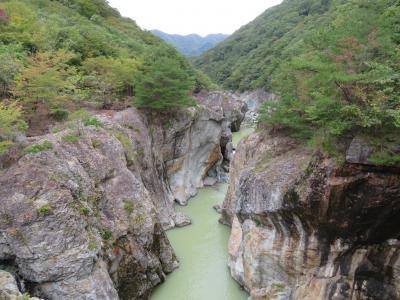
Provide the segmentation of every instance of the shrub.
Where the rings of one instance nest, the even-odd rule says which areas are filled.
[[[58,121],[64,121],[68,119],[69,113],[67,110],[63,109],[55,109],[51,111],[51,115],[53,118],[54,119]]]
[[[70,134],[64,135],[62,138],[63,141],[73,143],[77,142],[81,138],[78,134],[74,134],[72,133]]]
[[[124,203],[124,208],[128,215],[132,214],[132,213],[134,210],[134,206],[133,202],[132,202],[128,200]]]
[[[94,118],[88,118],[83,120],[83,124],[86,126],[89,126],[102,127],[103,125],[98,119],[93,117]]]
[[[92,146],[95,148],[97,148],[102,145],[103,142],[101,140],[97,139],[93,139],[91,140],[92,142]]]
[[[106,241],[111,240],[112,238],[112,234],[111,230],[107,229],[102,229],[100,232],[100,234],[103,240]]]
[[[38,214],[42,215],[46,215],[50,214],[51,210],[51,206],[47,204],[45,205],[44,205],[36,210]]]
[[[82,206],[80,209],[81,213],[86,216],[88,216],[90,212],[89,208]]]
[[[47,140],[40,144],[34,144],[26,148],[25,151],[26,153],[35,154],[40,152],[49,150],[53,148],[53,144],[49,141],[47,141]]]
[[[117,138],[121,143],[124,149],[125,155],[126,160],[128,165],[132,165],[134,163],[136,156],[136,152],[135,152],[133,144],[129,136],[126,134],[122,132],[117,132],[115,135]]]

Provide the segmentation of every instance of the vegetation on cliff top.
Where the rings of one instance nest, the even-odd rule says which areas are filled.
[[[13,122],[1,123],[0,141],[11,140],[10,127],[23,129],[18,122],[23,118],[29,125],[29,135],[40,134],[46,129],[49,122],[66,120],[69,112],[83,107],[116,108],[135,103],[142,107],[169,109],[192,104],[189,98],[190,91],[206,88],[211,83],[206,76],[193,69],[177,51],[150,33],[141,30],[132,20],[122,17],[103,0],[5,0],[0,2],[0,99],[1,103],[0,111],[2,115],[10,113],[9,118],[14,118]],[[163,85],[159,84],[157,92],[171,96],[157,99],[149,97],[151,86],[149,81],[163,79]],[[149,62],[150,53],[158,53],[161,60],[153,63]]]
[[[338,139],[358,135],[365,135],[379,150],[373,160],[380,163],[395,163],[400,161],[400,137],[398,133],[400,128],[400,0],[286,0],[282,4],[267,11],[254,21],[237,32],[232,37],[204,55],[196,63],[219,82],[232,89],[250,89],[260,87],[271,90],[280,96],[280,101],[266,104],[261,111],[261,122],[276,129],[283,128],[293,135],[329,149],[335,149]]]

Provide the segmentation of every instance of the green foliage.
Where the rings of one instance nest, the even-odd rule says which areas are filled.
[[[105,104],[113,98],[119,98],[118,95],[122,95],[133,96],[133,87],[135,83],[138,72],[138,66],[142,63],[138,60],[133,58],[108,58],[103,56],[97,57],[88,59],[84,62],[82,67],[84,76],[82,77],[81,84],[90,92],[85,96],[92,100],[96,100]],[[114,102],[117,99],[113,99]]]
[[[95,139],[90,140],[92,141],[92,145],[95,149],[96,148],[100,147],[103,143],[101,140]]]
[[[159,47],[145,59],[145,63],[142,69],[136,88],[136,97],[135,106],[142,108],[147,108],[160,110],[171,109],[175,109],[181,107],[194,105],[194,101],[190,97],[190,93],[193,89],[194,85],[193,79],[190,73],[190,68],[186,61],[176,52],[165,47]]]
[[[102,238],[104,241],[108,241],[112,239],[112,231],[108,229],[102,229],[100,232],[100,234]]]
[[[133,164],[136,158],[136,153],[131,139],[126,133],[120,132],[116,132],[115,134],[116,138],[120,141],[124,149],[126,161],[127,161],[128,166]]]
[[[87,118],[83,120],[84,127],[85,126],[89,126],[102,127],[103,125],[97,118],[93,117],[91,118]]]
[[[90,213],[90,209],[87,207],[82,206],[81,208],[80,206],[80,211],[84,216],[88,216]]]
[[[340,157],[338,142],[341,138],[361,135],[381,137],[380,144],[385,144],[384,137],[398,133],[400,122],[400,3],[396,0],[332,0],[328,1],[314,0],[286,0],[280,5],[268,10],[254,21],[240,30],[228,39],[196,61],[197,65],[226,87],[237,89],[248,89],[260,87],[271,90],[280,96],[279,101],[266,103],[260,112],[260,123],[276,129],[284,129],[294,137],[306,140],[334,155]],[[381,163],[386,162],[393,164],[399,154],[399,149],[383,147],[373,158]]]
[[[22,116],[22,109],[18,104],[14,102],[9,104],[10,105],[6,105],[0,101],[0,154],[5,153],[9,148],[9,147],[13,145],[12,138],[19,132],[24,132],[27,128],[27,124],[23,121]]]
[[[40,144],[34,144],[26,148],[25,151],[27,153],[34,154],[49,150],[53,148],[53,144],[49,141],[48,142],[47,140]]]
[[[79,137],[81,136],[75,133],[71,133],[71,134],[64,135],[62,138],[63,141],[71,143],[75,143],[79,141],[81,137]]]
[[[57,108],[51,111],[51,115],[55,120],[59,121],[63,121],[67,120],[69,115],[69,111],[68,111],[64,109],[59,109]]]
[[[17,78],[15,87],[13,91],[15,95],[21,99],[24,104],[30,104],[34,107],[36,107],[37,103],[44,103],[48,108],[63,106],[63,103],[69,98],[67,98],[74,88],[68,79],[69,77],[74,75],[76,71],[65,63],[73,58],[73,54],[61,50],[54,52],[38,52],[29,58],[29,66],[25,68]]]
[[[42,206],[36,210],[38,214],[42,215],[46,215],[50,214],[51,210],[52,210],[50,205],[47,204]]]
[[[69,114],[68,120],[71,121],[83,120],[91,118],[91,113],[84,109],[80,109],[80,110],[75,111]]]
[[[146,78],[158,78],[148,73],[152,71],[150,65],[142,65],[149,53],[157,52],[170,59],[167,63],[171,66],[180,66],[180,72],[171,71],[165,75],[176,76],[176,82],[170,81],[169,84],[178,83],[177,90],[191,88],[178,80],[195,75],[195,71],[177,53],[173,48],[164,44],[161,40],[150,33],[142,30],[130,19],[121,17],[118,12],[110,7],[106,0],[2,0],[0,6],[0,97],[19,100],[25,113],[24,118],[28,119],[30,125],[40,127],[46,117],[51,117],[58,121],[66,120],[68,112],[74,111],[86,106],[112,108],[116,102],[122,102],[124,106],[131,102],[136,93],[135,87],[146,68]],[[177,98],[175,107],[187,102]],[[201,75],[199,81],[204,82],[208,79]]]
[[[124,205],[124,209],[128,215],[131,215],[134,210],[134,203],[132,201],[128,200],[126,201],[125,201]]]
[[[0,97],[2,96],[4,97],[8,95],[9,91],[13,88],[16,77],[22,69],[24,57],[21,53],[21,49],[20,45],[4,45],[0,44]]]
[[[0,154],[2,154],[6,153],[9,148],[15,144],[11,141],[7,140],[3,141],[0,141]]]
[[[311,31],[320,28],[324,25],[321,20],[327,16],[326,12],[331,7],[347,0],[285,0],[279,5],[269,9],[253,21],[240,29],[224,41],[195,60],[194,63],[215,81],[227,88],[237,90],[247,90],[261,87],[267,89],[271,87],[271,78],[279,65],[303,50],[305,36]]]
[[[266,104],[261,111],[261,121],[276,128],[287,128],[294,136],[321,140],[321,147],[329,141],[332,145],[340,137],[364,134],[383,138],[398,131],[400,110],[400,90],[399,45],[393,39],[394,20],[387,17],[387,11],[400,10],[399,5],[392,5],[386,1],[354,1],[332,8],[329,21],[331,25],[307,35],[308,44],[304,52],[284,63],[276,70],[272,85],[282,98],[279,102]],[[376,153],[374,160],[381,163],[386,162],[392,164],[397,160],[398,154],[386,151]]]
[[[0,137],[9,136],[13,136],[16,132],[20,131],[24,131],[27,127],[26,123],[22,120],[22,113],[23,113],[21,108],[18,104],[14,102],[7,105],[0,102]]]

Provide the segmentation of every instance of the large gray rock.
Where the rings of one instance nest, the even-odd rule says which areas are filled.
[[[255,133],[240,143],[231,165],[230,186],[222,208],[222,221],[232,226],[229,248],[229,266],[233,277],[250,292],[252,299],[335,299],[400,299],[399,253],[400,215],[400,174],[397,170],[349,163],[339,166],[331,159],[319,153],[313,153],[286,137]]]
[[[371,146],[363,139],[359,137],[357,137],[352,140],[348,149],[346,153],[346,161],[350,163],[361,164],[373,164],[369,161],[369,157],[373,154],[374,150],[375,149]]]
[[[9,300],[17,300],[17,297],[21,297],[22,295],[19,290],[18,287],[17,283],[15,279],[10,273],[0,270],[0,299]]]
[[[3,300],[21,300],[25,299],[34,300],[40,300],[39,298],[27,296],[29,295],[25,293],[24,296],[20,291],[16,280],[12,274],[8,272],[1,270],[0,271],[0,299]]]
[[[257,89],[252,91],[248,91],[241,94],[239,94],[239,98],[247,105],[248,109],[245,115],[243,122],[245,126],[253,126],[257,122],[258,116],[258,112],[262,105],[266,102],[275,101],[279,98],[277,96],[262,89]]]
[[[0,259],[12,259],[22,279],[30,282],[35,295],[50,299],[118,299],[117,289],[120,296],[125,299],[134,299],[146,297],[152,288],[164,280],[164,274],[173,270],[177,263],[172,249],[160,225],[155,205],[139,174],[128,169],[127,151],[122,143],[114,136],[115,132],[101,128],[83,127],[78,130],[68,130],[52,135],[36,138],[35,143],[42,143],[47,140],[53,144],[51,149],[34,154],[26,154],[0,178],[1,220],[0,229],[3,236],[0,253],[4,256]]]

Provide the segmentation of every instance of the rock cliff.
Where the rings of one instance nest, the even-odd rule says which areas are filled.
[[[400,227],[400,169],[372,165],[366,157],[371,153],[369,146],[361,144],[359,139],[354,139],[348,147],[346,161],[342,164],[318,152],[314,152],[286,137],[261,133],[255,133],[240,143],[231,165],[230,185],[222,210],[222,222],[233,225],[229,245],[229,265],[233,277],[251,293],[252,299],[307,299],[311,300],[326,299],[400,299],[400,243],[399,239]]]
[[[24,155],[0,175],[0,267],[5,268],[15,275],[20,290],[45,299],[146,299],[152,288],[163,281],[166,273],[172,272],[178,265],[174,252],[164,232],[166,228],[186,225],[190,222],[184,215],[174,213],[174,200],[184,205],[209,176],[218,176],[218,167],[222,162],[221,137],[231,126],[224,128],[223,124],[237,122],[236,118],[244,118],[244,104],[233,98],[227,99],[226,110],[216,110],[206,101],[214,95],[205,95],[196,108],[184,109],[171,115],[156,115],[131,108],[123,111],[107,111],[96,114],[95,121],[71,123],[59,132],[27,139]]]

